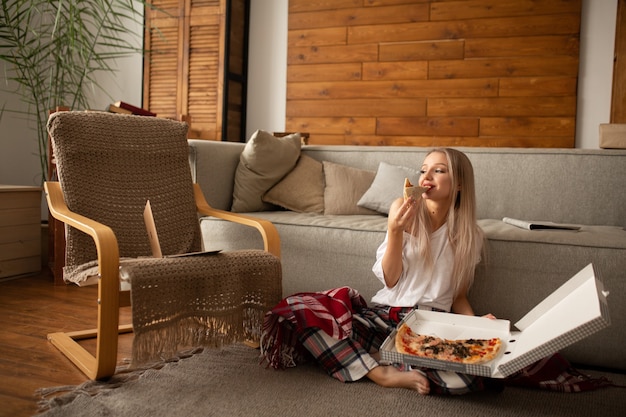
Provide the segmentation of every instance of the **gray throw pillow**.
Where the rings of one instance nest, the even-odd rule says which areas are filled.
[[[392,202],[403,195],[404,179],[407,177],[412,184],[417,184],[419,180],[420,174],[418,170],[407,167],[394,165],[384,162],[380,162],[377,172],[372,184],[357,203],[358,206],[379,212],[385,214],[389,214],[389,209]]]

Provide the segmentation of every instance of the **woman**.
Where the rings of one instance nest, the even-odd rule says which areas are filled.
[[[474,178],[472,164],[464,153],[450,148],[439,148],[428,153],[423,163],[418,185],[428,189],[419,198],[396,199],[390,208],[386,238],[378,249],[373,271],[385,286],[372,298],[372,305],[368,307],[355,291],[347,288],[314,294],[297,294],[286,299],[268,314],[265,325],[262,346],[265,355],[272,366],[294,366],[303,353],[297,347],[302,346],[334,377],[342,381],[354,381],[367,377],[381,386],[410,388],[424,395],[431,392],[457,394],[483,389],[486,379],[434,370],[414,370],[406,366],[395,366],[381,363],[378,350],[388,335],[405,315],[415,308],[475,315],[466,295],[473,280],[475,267],[480,260],[484,237],[476,222]],[[326,318],[330,316],[335,318],[331,323]]]

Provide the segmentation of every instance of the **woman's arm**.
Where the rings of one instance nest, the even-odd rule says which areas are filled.
[[[387,243],[387,247],[382,259],[382,267],[386,286],[390,288],[394,287],[397,283],[401,275],[403,267],[402,256],[404,236],[404,232],[412,222],[415,217],[416,211],[415,199],[411,198],[405,201],[401,198],[394,201],[391,205],[388,220]]]
[[[462,290],[453,302],[451,309],[453,313],[459,314],[470,315],[475,315],[475,314],[467,297],[467,288],[463,288]],[[489,313],[481,317],[493,319],[497,318],[493,314]]]
[[[465,291],[457,296],[453,302],[452,307],[452,312],[458,314],[469,315],[473,316],[474,312],[468,299]]]

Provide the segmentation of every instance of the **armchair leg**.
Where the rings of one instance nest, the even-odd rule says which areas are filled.
[[[76,341],[98,337],[98,329],[89,329],[89,330],[70,332],[58,332],[47,334],[48,339],[54,346],[77,366],[85,375],[94,380],[106,378],[114,374],[117,362],[117,337],[106,344],[104,354],[94,356]],[[118,334],[131,333],[133,330],[131,324],[118,326]]]
[[[109,258],[99,256],[100,274],[102,278],[98,281],[97,320],[97,329],[73,332],[62,332],[49,334],[47,339],[66,356],[89,378],[93,380],[108,378],[114,374],[117,363],[118,341],[119,333],[132,332],[132,325],[119,326],[119,318],[120,298],[124,298],[119,289],[119,264],[116,250],[113,257]],[[96,338],[96,352],[95,356],[90,353],[76,341],[88,338]]]

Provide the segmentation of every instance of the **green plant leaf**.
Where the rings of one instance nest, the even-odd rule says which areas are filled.
[[[25,114],[36,123],[42,178],[47,178],[47,137],[46,124],[49,111],[59,106],[64,105],[76,110],[89,108],[87,92],[98,90],[106,93],[98,83],[96,73],[115,71],[115,60],[138,53],[143,53],[142,36],[128,32],[129,23],[143,23],[143,10],[159,10],[144,0],[3,0],[0,9],[0,60],[3,64],[2,70],[6,80],[4,88],[8,88],[10,82],[16,85],[16,91],[28,108]],[[4,105],[1,112],[25,113]]]

